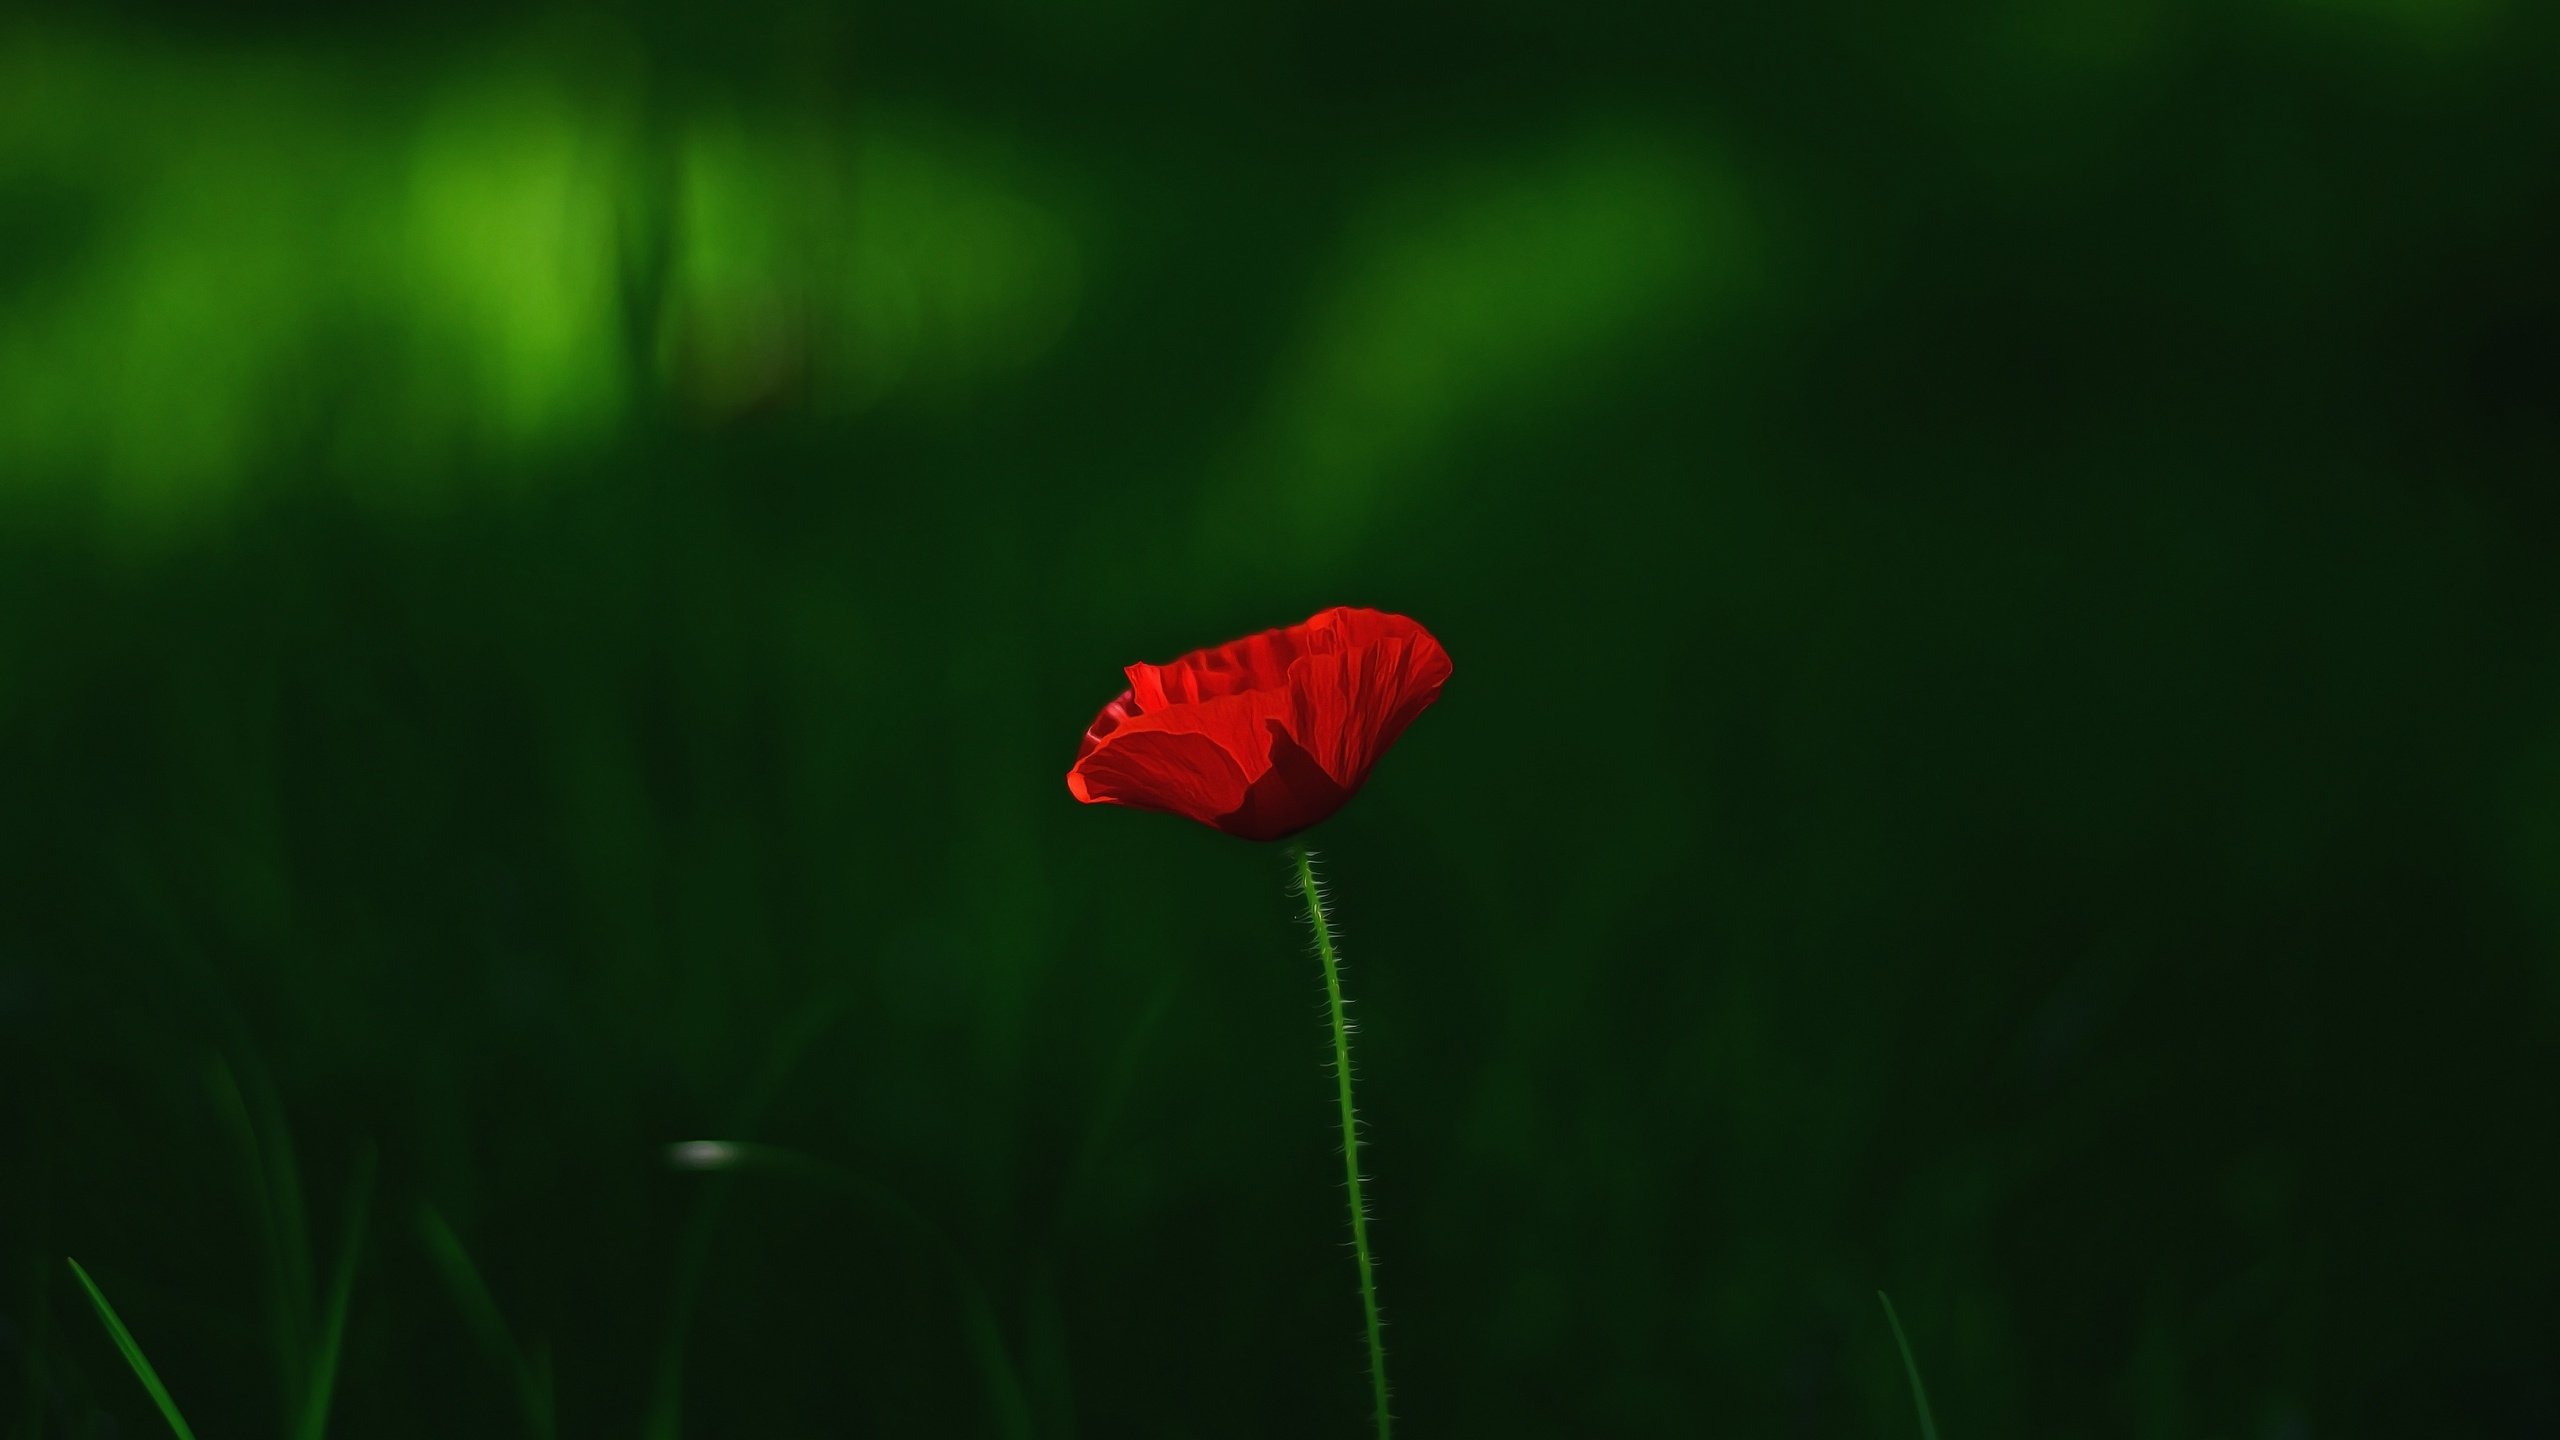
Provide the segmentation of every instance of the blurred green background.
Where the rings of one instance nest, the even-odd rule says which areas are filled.
[[[1444,638],[1457,676],[1352,808],[1322,829],[1356,999],[1392,1372],[1410,1436],[1910,1436],[1915,1420],[1875,1289],[1893,1293],[1949,1437],[2560,1435],[2560,635],[2560,127],[2551,8],[2518,0],[2021,0],[1894,15],[1836,3],[1616,13],[1554,4],[672,6],[630,11],[124,3],[13,9],[0,36],[0,1434],[140,1437],[160,1426],[62,1262],[84,1262],[206,1437],[281,1434],[305,1411],[335,1259],[362,1205],[332,1435],[1350,1437],[1366,1409],[1314,969],[1277,850],[1068,799],[1062,773],[1118,669],[1346,602],[1410,612]],[[773,1147],[701,1174],[668,1147],[705,1138]]]

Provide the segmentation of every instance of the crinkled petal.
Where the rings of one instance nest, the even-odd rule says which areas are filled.
[[[1124,716],[1105,729],[1101,723],[1119,703],[1107,708],[1087,737],[1093,743],[1069,772],[1069,787],[1078,799],[1174,813],[1212,824],[1244,803],[1249,789],[1270,769],[1270,723],[1286,710],[1286,696],[1275,692],[1253,692]]]
[[[1297,628],[1302,635],[1301,650],[1327,654],[1365,646],[1387,639],[1407,640],[1429,633],[1408,617],[1361,607],[1333,607],[1314,616]]]
[[[1290,664],[1304,651],[1299,636],[1289,630],[1274,629],[1215,647],[1194,651],[1161,665],[1140,663],[1125,668],[1138,712],[1142,713],[1285,685]]]
[[[1425,629],[1404,616],[1337,606],[1304,622],[1188,654],[1163,665],[1127,666],[1129,688],[1101,712],[1086,732],[1068,782],[1077,799],[1176,813],[1248,839],[1276,839],[1328,818],[1358,790],[1372,768],[1412,720],[1436,700],[1452,669],[1446,653]]]
[[[1385,752],[1420,713],[1437,699],[1452,669],[1446,653],[1431,636],[1407,622],[1408,634],[1380,636],[1336,653],[1303,655],[1292,667],[1290,680],[1291,732],[1332,779],[1346,791],[1356,791]]]

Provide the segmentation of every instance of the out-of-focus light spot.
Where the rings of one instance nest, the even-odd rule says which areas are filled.
[[[1037,356],[1057,339],[1074,306],[1077,255],[1067,226],[1007,184],[1001,164],[971,160],[965,141],[930,142],[894,119],[852,138],[808,131],[760,136],[735,123],[705,120],[678,142],[668,238],[670,279],[657,341],[658,365],[667,383],[696,413],[717,414],[799,402],[823,412],[856,412],[895,397],[927,404],[946,401]]]
[[[591,436],[615,419],[625,403],[626,343],[616,302],[618,201],[631,166],[631,139],[613,117],[583,110],[536,78],[450,96],[431,109],[413,140],[404,205],[392,211],[404,243],[396,271],[425,351],[447,366],[451,420],[501,442],[572,441]]]
[[[670,1165],[678,1169],[696,1171],[716,1171],[734,1168],[744,1156],[740,1148],[732,1142],[705,1140],[678,1142],[668,1147],[667,1158]]]
[[[1419,193],[1395,184],[1356,230],[1312,327],[1285,366],[1231,481],[1214,494],[1204,527],[1212,549],[1263,548],[1272,527],[1318,552],[1346,541],[1393,513],[1416,507],[1453,478],[1450,462],[1479,423],[1547,410],[1565,414],[1608,380],[1611,357],[1695,328],[1747,275],[1756,247],[1745,204],[1726,173],[1667,138],[1610,132]]]
[[[903,133],[869,136],[854,161],[848,274],[837,293],[846,305],[839,327],[848,393],[864,401],[906,384],[931,395],[946,395],[980,373],[1002,373],[1031,359],[1057,339],[1074,306],[1077,268],[1071,237],[1061,222],[1020,195]]]
[[[807,387],[811,297],[825,267],[819,256],[841,247],[829,223],[842,209],[836,168],[810,156],[805,143],[793,154],[757,141],[740,123],[704,121],[676,141],[666,241],[669,279],[655,341],[660,376],[691,413],[716,417],[786,401]]]
[[[271,473],[334,474],[375,494],[444,495],[489,466],[604,443],[656,389],[700,421],[774,407],[824,414],[964,398],[1050,346],[1073,306],[1077,257],[1066,225],[1024,195],[1012,160],[951,128],[778,109],[644,115],[634,67],[596,72],[586,36],[577,55],[536,46],[508,66],[480,61],[461,79],[363,83],[343,59],[219,51],[148,51],[0,33],[0,409],[0,502],[41,492],[92,495],[109,511],[162,522],[215,509]],[[10,222],[12,194],[79,197],[75,220],[47,229]]]

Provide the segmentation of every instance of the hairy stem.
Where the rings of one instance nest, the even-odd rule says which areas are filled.
[[[1378,1439],[1389,1440],[1391,1430],[1381,1322],[1377,1300],[1358,1153],[1360,1144],[1353,1098],[1348,1026],[1332,929],[1326,914],[1310,851],[1300,846],[1292,850],[1299,888],[1307,905],[1324,974],[1332,1035],[1350,1220],[1364,1310]]]

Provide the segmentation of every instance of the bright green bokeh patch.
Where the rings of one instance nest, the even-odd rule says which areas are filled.
[[[1419,187],[1398,176],[1359,217],[1305,335],[1284,361],[1239,477],[1208,517],[1213,541],[1255,535],[1262,523],[1278,523],[1297,542],[1327,547],[1354,538],[1369,526],[1444,498],[1466,446],[1494,427],[1570,412],[1622,374],[1616,363],[1694,330],[1751,274],[1757,247],[1750,205],[1728,173],[1679,137],[1606,127]]]
[[[573,55],[540,50],[452,75],[349,74],[323,56],[137,48],[24,36],[0,40],[0,69],[25,102],[0,108],[0,191],[113,195],[95,213],[0,254],[0,493],[91,494],[111,512],[166,522],[218,508],[270,471],[319,468],[378,494],[441,495],[491,469],[605,443],[661,395],[694,424],[770,408],[842,414],[889,401],[940,403],[1037,355],[1058,337],[1075,295],[1075,251],[1064,223],[1023,196],[1009,163],[950,131],[796,110],[649,112],[637,83],[588,74]]]

